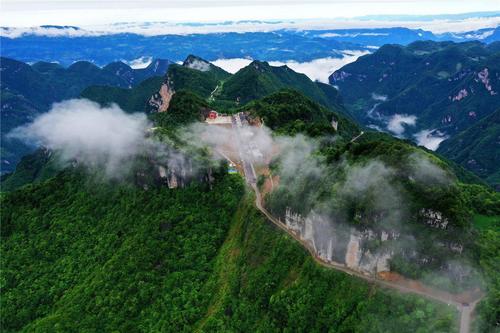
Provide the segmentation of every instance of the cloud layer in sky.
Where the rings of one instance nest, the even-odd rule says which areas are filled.
[[[347,1],[332,1],[318,0],[309,2],[276,0],[268,1],[246,1],[236,0],[206,1],[202,0],[194,1],[139,1],[135,0],[123,1],[112,0],[94,1],[70,0],[66,1],[58,0],[47,1],[25,0],[2,0],[0,18],[2,26],[17,27],[29,27],[49,24],[86,26],[105,25],[120,22],[215,22],[246,20],[317,20],[324,21],[335,19],[348,29],[354,21],[359,26],[381,25],[382,21],[356,20],[352,21],[338,20],[340,18],[351,18],[369,15],[429,15],[487,11],[500,11],[500,2],[492,0],[467,1],[463,0],[418,1],[414,0],[389,0],[381,1],[369,0]],[[444,24],[441,19],[439,25],[432,22],[406,22],[413,27],[419,25],[425,27],[431,24],[437,29]],[[405,23],[392,20],[390,24],[385,21],[385,25],[398,26]],[[466,23],[468,27],[476,26],[477,18]],[[457,24],[468,20],[454,20],[454,29],[458,29]],[[463,26],[459,26],[462,31],[468,30]],[[148,30],[155,27],[149,25]]]

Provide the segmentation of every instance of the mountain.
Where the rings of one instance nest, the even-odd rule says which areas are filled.
[[[56,327],[62,330],[126,330],[146,326],[148,330],[163,330],[241,331],[324,330],[333,328],[349,331],[410,331],[418,329],[447,332],[454,329],[455,308],[411,295],[400,294],[353,276],[322,267],[290,236],[268,223],[253,205],[253,197],[245,193],[240,176],[220,173],[210,185],[202,181],[174,189],[158,184],[147,188],[129,183],[105,182],[80,169],[71,167],[43,181],[2,196],[2,274],[5,281],[1,325],[4,331],[34,330],[49,331]],[[470,205],[458,183],[444,188],[436,184],[421,186],[409,180],[400,184],[408,188],[412,206],[430,205],[452,217],[453,228],[442,230],[414,222],[407,223],[420,229],[431,254],[431,267],[448,255],[448,245],[459,240],[466,247],[474,234],[468,221]],[[262,118],[280,134],[297,133],[297,121],[312,125],[302,133],[320,133],[333,113],[297,92],[286,90],[249,103],[245,111]],[[367,133],[354,142],[331,140],[325,142],[320,154],[326,154],[333,168],[375,158],[399,170],[387,176],[400,178],[412,169],[405,165],[405,155],[420,150],[406,142],[378,133]],[[314,186],[323,198],[340,186],[329,188],[331,179],[343,179],[326,172],[320,179],[312,178],[305,184],[300,173],[295,175],[306,195]],[[181,90],[173,96],[170,110],[154,115],[167,115],[176,108],[176,116],[189,120],[193,116],[180,106],[200,98],[194,94]],[[370,215],[370,203],[353,207],[353,229],[358,222],[367,228],[365,217],[374,223],[378,215]],[[493,265],[495,259],[486,255],[494,246],[494,241],[483,240],[479,252],[485,265]],[[349,137],[355,132],[355,125],[335,114],[340,120],[339,135]],[[282,187],[265,204],[278,215]],[[417,274],[415,266],[394,262],[395,267],[409,274]],[[304,207],[310,204],[311,196],[300,197]],[[288,203],[295,208],[295,194],[291,193]],[[377,247],[376,241],[362,245],[373,250]],[[302,159],[300,168],[307,170],[309,161]],[[284,174],[277,187],[285,185],[286,178]],[[273,172],[281,174],[280,167],[274,167]],[[488,274],[494,274],[496,267],[492,266]],[[332,312],[332,307],[345,310]],[[43,258],[32,254],[43,253]]]
[[[406,45],[418,40],[436,40],[440,38],[431,32],[420,29],[413,29],[398,27],[393,28],[361,29],[339,29],[315,31],[309,32],[318,38],[323,38],[329,40],[335,40],[371,46],[381,46],[385,44],[399,44]]]
[[[410,29],[401,27],[356,29],[329,29],[321,28],[311,30],[297,22],[298,29],[283,28],[283,22],[259,22],[245,21],[241,22],[222,22],[218,27],[231,26],[240,31],[243,26],[254,24],[260,29],[259,24],[268,24],[265,32],[226,32],[212,33],[215,24],[182,24],[172,27],[167,23],[147,22],[136,27],[141,31],[153,30],[155,35],[144,35],[132,33],[106,33],[71,27],[34,27],[30,29],[0,27],[2,55],[27,62],[46,61],[57,61],[66,67],[80,59],[88,59],[99,65],[103,66],[118,59],[123,59],[130,62],[145,56],[182,61],[190,53],[195,54],[211,61],[218,59],[249,58],[265,61],[285,61],[294,60],[298,62],[309,61],[320,58],[342,58],[344,52],[356,50],[369,50],[387,44],[408,44],[413,42],[426,40],[459,42],[477,40],[490,43],[498,40],[498,29],[490,28],[458,33],[445,33],[439,34],[420,29]],[[172,34],[172,28],[183,31],[198,30],[191,33]],[[402,21],[423,18],[407,17]],[[468,18],[462,17],[452,20],[463,20]],[[157,33],[164,28],[165,34]],[[451,19],[442,17],[437,19]]]
[[[437,151],[447,157],[479,175],[498,190],[500,185],[500,109],[497,109],[495,112],[485,117],[467,129],[459,133],[452,138],[444,141],[439,147]]]
[[[113,73],[117,76],[121,78],[129,84],[129,86],[134,86],[140,83],[148,78],[155,76],[163,76],[167,71],[172,62],[168,60],[162,59],[154,59],[148,66],[144,68],[139,68],[135,69],[120,61],[111,63],[103,67],[103,70]]]
[[[144,80],[136,86],[131,88],[125,88],[106,86],[97,86],[93,85],[86,88],[81,92],[80,97],[89,99],[97,102],[103,105],[109,105],[116,102],[123,110],[131,113],[134,112],[145,112],[148,108],[148,104],[150,97],[158,91],[158,87],[162,85],[164,79],[158,75]]]
[[[254,99],[263,97],[284,88],[291,88],[300,91],[315,101],[325,106],[334,108],[339,107],[340,102],[336,89],[327,85],[312,81],[305,75],[294,71],[285,65],[279,67],[271,66],[266,62],[255,61],[240,70],[224,82],[216,98],[222,100],[237,102],[237,104],[245,104]]]
[[[22,156],[32,149],[16,140],[7,138],[5,135],[14,128],[23,125],[41,113],[48,111],[52,103],[58,102],[67,99],[78,97],[85,88],[92,85],[102,85],[125,88],[136,86],[149,77],[158,76],[163,76],[170,63],[166,60],[155,60],[147,67],[143,69],[133,69],[120,61],[101,68],[87,61],[79,61],[66,68],[56,63],[40,62],[30,65],[13,59],[2,57],[0,61],[2,74],[1,91],[2,104],[1,121],[2,149],[2,173],[14,170],[16,164]]]
[[[451,135],[464,129],[493,112],[500,103],[500,90],[498,61],[500,54],[492,50],[486,45],[478,43],[458,43],[416,42],[405,47],[397,45],[388,45],[384,46],[371,55],[365,56],[333,73],[329,80],[331,84],[338,86],[348,108],[355,117],[366,124],[373,124],[385,127],[391,118],[397,114],[417,117],[415,126],[407,128],[410,134],[426,129],[437,129]]]
[[[231,76],[231,74],[201,58],[190,55],[185,60],[182,65],[173,65],[167,73],[165,81],[170,83],[171,87],[174,91],[179,90],[189,90],[198,94],[204,98],[209,98],[212,93],[220,82]]]
[[[298,73],[285,66],[277,67],[271,66],[266,62],[255,61],[233,74],[229,73],[199,57],[191,55],[186,58],[182,65],[172,64],[169,68],[162,85],[158,85],[154,94],[149,90],[139,89],[120,89],[109,87],[89,87],[81,96],[102,103],[107,104],[115,102],[130,112],[128,99],[135,99],[142,102],[147,100],[146,111],[150,113],[166,111],[170,100],[177,91],[188,90],[204,98],[211,107],[219,111],[234,110],[253,100],[261,98],[283,89],[293,89],[301,92],[310,98],[326,107],[344,113],[344,109],[342,99],[337,90],[330,85],[311,81],[306,75]],[[140,104],[134,110],[143,110]],[[140,98],[137,93],[143,94]],[[153,88],[152,84],[147,86]]]
[[[309,61],[316,58],[332,57],[341,58],[343,50],[363,50],[367,48],[357,44],[324,39],[291,30],[283,30],[268,32],[251,32],[239,33],[235,32],[196,34],[169,34],[149,36],[130,33],[108,34],[100,36],[88,36],[84,34],[80,36],[43,36],[43,33],[34,35],[27,34],[11,38],[7,36],[16,29],[0,28],[1,35],[2,55],[27,62],[46,61],[57,61],[66,67],[74,62],[83,59],[90,59],[97,64],[103,66],[118,59],[123,59],[130,62],[141,57],[147,56],[175,61],[183,61],[188,54],[194,54],[209,60],[251,57],[255,59],[284,61],[293,59],[299,61]],[[31,45],[38,45],[35,50]]]
[[[391,132],[397,136],[415,139],[420,144],[435,150],[440,142],[467,129],[493,113],[500,104],[500,53],[495,42],[489,45],[478,42],[459,43],[426,41],[413,43],[407,46],[393,45],[385,45],[371,55],[364,56],[338,70],[330,76],[330,83],[338,87],[350,114],[364,125]]]
[[[16,192],[3,199],[2,244],[2,273],[5,279],[1,326],[6,333],[24,330],[50,331],[54,329],[88,331],[113,330],[128,331],[137,329],[167,331],[255,331],[278,332],[285,329],[304,330],[315,328],[319,331],[334,328],[350,331],[383,331],[420,329],[424,327],[434,331],[449,331],[453,325],[451,308],[409,295],[399,295],[345,274],[322,268],[293,240],[268,224],[244,197],[241,180],[227,175],[209,191],[201,185],[175,190],[164,188],[149,191],[121,186],[88,183],[82,175],[66,173],[42,184]],[[44,216],[43,226],[32,216]],[[323,314],[312,318],[312,313]],[[34,256],[33,251],[44,254]]]
[[[289,135],[295,135],[299,133],[303,133],[313,137],[317,137],[321,135],[332,135],[337,134],[346,138],[351,138],[358,134],[359,130],[358,126],[349,119],[337,112],[332,111],[306,97],[305,95],[295,90],[288,89],[284,89],[269,95],[261,99],[252,101],[243,108],[250,113],[251,118],[259,118],[254,121],[262,122],[271,129],[277,133],[283,133]]]
[[[236,109],[259,130],[262,121],[273,130],[272,141],[284,145],[285,151],[261,169],[256,187],[264,194],[262,204],[281,222],[279,229],[255,208],[255,195],[245,190],[241,176],[229,173],[225,165],[213,168],[206,151],[202,155],[201,168],[204,175],[184,183],[182,175],[187,172],[166,163],[162,176],[159,160],[145,152],[124,181],[102,179],[102,170],[86,170],[77,163],[37,181],[36,173],[20,164],[20,179],[36,179],[35,183],[2,195],[2,288],[1,327],[5,332],[66,330],[89,331],[262,331],[266,332],[332,330],[354,332],[428,331],[448,332],[456,329],[456,308],[412,294],[402,294],[375,283],[379,267],[390,270],[396,278],[420,279],[444,290],[460,291],[474,286],[475,268],[485,273],[489,295],[479,313],[486,328],[494,327],[498,301],[495,297],[498,288],[495,250],[497,234],[491,221],[481,232],[474,225],[474,217],[492,219],[498,216],[498,194],[482,186],[462,183],[446,160],[425,151],[409,142],[376,132],[359,132],[358,126],[340,113],[323,106],[302,92],[286,89],[255,99]],[[175,88],[167,110],[149,114],[157,127],[151,135],[183,152],[196,151],[199,147],[180,147],[184,124],[201,120],[210,103],[210,98],[180,87],[168,77],[161,82]],[[367,282],[361,272],[357,277],[317,264],[326,255],[332,255],[335,261],[361,271],[377,269],[374,280]],[[134,95],[140,86],[113,95],[119,100],[113,100],[101,92],[102,103],[119,102],[129,94]],[[50,156],[42,151],[26,163],[35,167],[38,161],[51,161]],[[186,73],[206,73],[195,78],[208,78],[209,73],[190,67],[171,66]],[[284,82],[295,74],[266,74],[261,77],[273,77]],[[304,244],[312,244],[314,257],[304,250]],[[245,85],[240,90],[234,93],[244,97]],[[173,187],[172,173],[179,175]],[[348,254],[349,248],[354,248],[353,260]],[[456,263],[469,262],[474,269]],[[4,180],[14,182],[15,173]],[[299,244],[295,239],[311,236]],[[281,230],[293,227],[295,234]],[[224,85],[235,76],[227,76]]]
[[[189,55],[184,61],[182,65],[184,67],[196,70],[203,72],[208,72],[217,80],[222,80],[226,79],[229,75],[229,73],[222,69],[203,59],[194,55]]]
[[[28,184],[34,184],[42,182],[55,176],[66,166],[58,162],[57,156],[54,156],[53,152],[44,148],[39,148],[34,152],[23,156],[13,172],[3,176],[1,184],[2,191],[6,192],[14,190]]]

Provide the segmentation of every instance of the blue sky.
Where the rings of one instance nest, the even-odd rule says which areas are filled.
[[[486,11],[500,11],[500,0],[432,0],[387,0],[383,1],[367,0],[335,1],[337,0],[294,1],[272,0],[268,1],[260,0],[249,1],[235,0],[210,1],[204,0],[189,1],[172,0],[168,1],[156,0],[143,1],[131,0],[126,1],[110,0],[89,1],[75,0],[53,0],[49,1],[33,0],[1,0],[1,26],[24,27],[47,24],[62,25],[100,25],[119,22],[167,21],[174,22],[208,22],[232,20],[329,19],[342,17],[347,18],[368,15],[431,15]]]

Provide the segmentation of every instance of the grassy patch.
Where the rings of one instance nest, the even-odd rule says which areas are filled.
[[[489,216],[477,214],[474,217],[474,225],[478,230],[485,231],[491,229],[495,230],[496,231],[500,231],[500,217],[499,215]]]

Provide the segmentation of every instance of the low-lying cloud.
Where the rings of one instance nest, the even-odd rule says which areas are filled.
[[[219,67],[232,74],[236,73],[238,71],[242,68],[247,66],[254,60],[250,58],[231,58],[229,59],[218,59],[212,62],[215,66]]]
[[[210,64],[206,62],[199,60],[196,59],[186,65],[188,66],[186,67],[204,72],[211,70],[210,69]]]
[[[134,69],[142,69],[148,67],[152,62],[153,58],[148,56],[143,56],[136,59],[134,59],[130,61],[127,61],[121,60],[125,63]]]
[[[448,137],[447,135],[437,130],[430,130],[426,129],[419,132],[414,135],[418,145],[426,147],[426,148],[434,151],[437,150],[441,142],[447,139]]]
[[[415,126],[416,124],[417,117],[413,115],[399,114],[394,114],[389,120],[387,125],[387,129],[391,132],[398,136],[403,134],[405,131],[405,126]]]
[[[328,78],[333,72],[347,64],[356,61],[359,57],[371,53],[367,51],[354,51],[343,51],[341,57],[337,58],[332,57],[313,59],[315,60],[304,62],[299,62],[294,60],[280,61],[269,61],[270,66],[282,66],[286,65],[296,72],[306,74],[311,80],[328,83]],[[231,73],[235,73],[240,69],[246,66],[252,62],[252,59],[242,58],[233,58],[231,59],[219,59],[212,62],[215,65]]]
[[[54,104],[50,111],[39,116],[30,124],[14,129],[8,136],[35,145],[40,145],[59,152],[61,158],[65,161],[75,160],[88,166],[97,167],[102,167],[108,175],[112,176],[121,172],[124,167],[133,158],[145,150],[153,148],[153,143],[145,137],[146,131],[151,126],[144,114],[127,114],[116,105],[112,105],[108,107],[101,107],[96,103],[83,99],[73,99]]]

